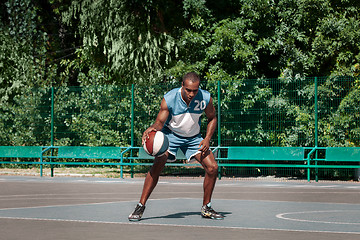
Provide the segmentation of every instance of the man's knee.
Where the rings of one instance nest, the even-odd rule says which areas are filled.
[[[213,162],[207,164],[206,168],[206,172],[210,175],[216,175],[218,172],[218,165],[215,161],[211,161]]]
[[[199,162],[201,163],[205,170],[207,174],[212,175],[216,175],[218,172],[218,165],[211,151],[210,150],[208,155],[204,157],[200,154],[199,153],[196,157],[198,161]]]
[[[155,157],[154,162],[150,170],[151,173],[156,173],[160,174],[165,165],[167,161],[168,154],[163,154],[165,155]]]

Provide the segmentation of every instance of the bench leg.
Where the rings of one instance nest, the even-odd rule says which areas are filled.
[[[222,168],[220,165],[218,168],[218,179],[221,180],[222,174],[221,175],[222,169]]]
[[[131,165],[131,178],[134,178],[134,167],[135,166]]]
[[[355,173],[354,176],[355,174],[355,179],[353,180],[360,181],[360,168],[356,169],[355,168]]]

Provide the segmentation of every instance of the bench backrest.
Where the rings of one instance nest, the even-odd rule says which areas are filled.
[[[228,147],[228,158],[226,159],[233,160],[304,160],[304,155],[305,149],[302,147],[239,147],[233,146],[235,147]]]
[[[120,159],[121,157],[121,148],[119,147],[97,147],[77,146],[59,146],[61,147],[57,147],[58,151],[57,158],[80,158],[99,159]]]
[[[153,159],[155,158],[146,153],[144,149],[142,147],[140,148],[139,149],[139,159]],[[180,150],[178,150],[176,155],[176,159],[181,160],[185,160],[186,158],[182,151]]]
[[[326,148],[326,160],[329,161],[360,161],[360,147],[328,147],[330,148]]]
[[[42,147],[40,146],[0,146],[0,157],[13,158],[40,158],[42,154]]]

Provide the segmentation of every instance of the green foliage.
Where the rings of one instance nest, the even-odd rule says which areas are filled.
[[[49,91],[49,87],[56,86],[55,111],[56,115],[55,128],[57,145],[129,145],[131,127],[130,116],[131,102],[130,83],[135,83],[135,144],[139,146],[141,133],[155,119],[163,93],[178,85],[182,75],[190,71],[197,71],[203,79],[202,87],[210,91],[218,109],[217,82],[221,81],[220,97],[222,145],[310,146],[314,144],[315,97],[313,76],[331,76],[319,79],[318,95],[319,99],[319,145],[330,146],[359,146],[358,118],[357,114],[360,65],[360,48],[358,40],[360,36],[359,1],[335,0],[294,0],[282,1],[264,0],[194,1],[136,0],[104,1],[78,0],[74,1],[52,0],[47,1],[10,0],[0,4],[1,13],[0,52],[0,100],[2,144],[49,144],[49,106]],[[157,84],[152,88],[148,84]]]
[[[131,101],[129,87],[119,87],[108,85],[109,86],[89,87],[86,88],[82,87],[61,87],[55,89],[54,100],[55,106],[54,111],[55,117],[54,121],[55,145],[90,146],[125,146],[130,145],[131,129],[131,121],[129,121],[129,116],[128,109]]]
[[[44,69],[44,59],[34,57],[34,55],[44,53],[44,40],[47,35],[38,32],[36,28],[36,9],[31,3],[31,1],[14,1],[16,0],[6,2],[7,11],[9,22],[8,26],[1,24],[0,27],[1,30],[0,35],[0,104],[2,105],[11,102],[14,97],[18,94],[21,89],[26,86],[37,86],[43,81]]]
[[[272,1],[258,0],[243,0],[238,4],[228,3],[234,7],[227,15],[221,14],[213,15],[220,10],[211,8],[193,13],[190,20],[191,28],[186,28],[180,37],[179,48],[180,58],[175,68],[185,69],[191,67],[205,74],[213,69],[226,72],[234,79],[245,78],[259,78],[279,77],[290,78],[312,76],[337,75],[355,75],[354,66],[359,63],[359,45],[357,40],[359,36],[359,3],[352,1],[337,1],[323,0],[319,1],[309,0]],[[210,3],[205,6],[218,7],[215,3]],[[229,10],[225,8],[225,13]]]
[[[84,55],[90,56],[94,64],[89,66],[97,68],[98,64],[105,64],[109,65],[111,70],[117,77],[115,81],[123,83],[134,82],[153,82],[158,81],[165,67],[170,63],[172,56],[176,55],[176,51],[175,40],[167,33],[162,19],[156,18],[156,14],[161,14],[162,1],[139,1],[139,6],[131,1],[123,0],[121,1],[73,1],[68,10],[62,14],[65,23],[71,24],[78,19],[78,33],[82,38]]]
[[[29,88],[24,88],[24,87],[19,90],[18,95],[14,96],[11,103],[2,105],[0,119],[0,145],[10,145],[19,146],[23,145],[28,146],[41,146],[50,144],[50,123],[51,119],[50,110],[49,91],[45,89]]]
[[[201,87],[211,92],[216,109],[220,108],[221,143],[217,141],[218,137],[216,132],[212,140],[212,145],[285,146],[314,146],[315,140],[315,112],[314,79],[310,78],[294,81],[286,81],[286,79],[262,79],[224,80],[220,82],[220,90],[217,81],[212,81],[209,75],[209,80],[202,83]],[[173,88],[178,87],[179,83],[174,84],[142,85],[134,85],[134,92],[132,96],[132,86],[118,86],[110,85],[87,87],[56,87],[54,93],[54,145],[97,146],[128,146],[133,143],[136,147],[141,145],[142,132],[153,122],[157,115],[163,94]],[[360,145],[359,116],[360,91],[357,83],[359,79],[347,78],[328,78],[318,78],[319,146],[356,146]],[[49,145],[51,141],[51,88],[23,88],[18,96],[14,97],[13,104],[3,111],[0,121],[1,136],[0,141],[2,145]],[[204,118],[202,132],[206,132],[206,118]],[[131,119],[132,107],[134,112],[134,119]],[[218,91],[220,91],[220,103],[218,97]],[[334,81],[336,84],[329,88]]]
[[[360,146],[360,128],[359,124],[360,120],[360,89],[357,87],[351,87],[350,92],[342,99],[338,99],[339,105],[336,112],[332,112],[331,117],[331,121],[324,121],[323,125],[324,136],[326,136],[326,141],[324,144],[331,146]]]

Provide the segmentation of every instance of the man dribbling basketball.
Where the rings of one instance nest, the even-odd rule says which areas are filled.
[[[145,205],[152,192],[157,184],[160,175],[167,161],[175,161],[176,153],[179,148],[184,152],[189,162],[195,160],[199,162],[205,170],[203,204],[201,211],[201,216],[213,219],[221,219],[225,218],[211,208],[211,199],[217,176],[218,166],[210,149],[210,140],[216,128],[217,123],[216,112],[209,92],[199,88],[200,82],[199,76],[195,72],[190,72],[183,76],[182,87],[174,89],[165,94],[160,106],[160,110],[154,123],[143,133],[142,140],[144,142],[151,131],[162,131],[169,138],[169,150],[164,154],[155,158],[154,163],[146,176],[140,201],[136,206],[134,212],[127,218],[131,221],[139,221],[141,218],[145,209]],[[208,121],[206,134],[205,138],[201,138],[200,129],[201,116],[204,111]]]

